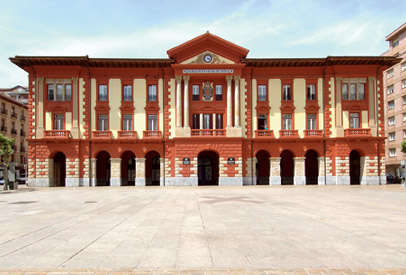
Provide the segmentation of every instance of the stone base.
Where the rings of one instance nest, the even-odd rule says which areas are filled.
[[[336,184],[339,185],[350,185],[350,176],[336,176]]]
[[[379,185],[379,176],[364,176],[362,177],[361,178],[361,185]]]
[[[243,184],[243,178],[241,177],[220,177],[219,180],[219,186],[242,186]]]
[[[33,187],[50,187],[50,179],[48,178],[28,178],[28,186]]]
[[[326,176],[326,177],[325,181],[326,180],[325,184],[328,185],[335,185],[337,184],[337,180],[335,176]]]
[[[270,179],[270,185],[281,185],[281,177],[271,176]]]
[[[306,177],[302,176],[298,176],[294,177],[294,185],[306,185]]]
[[[254,185],[256,184],[256,180],[255,182],[252,177],[243,177],[243,185],[246,186]]]
[[[80,184],[79,178],[66,178],[65,181],[65,186],[68,187],[78,187],[80,186],[79,182]]]
[[[146,181],[145,178],[136,178],[135,181],[135,185],[138,186],[144,186],[146,185]]]
[[[226,127],[226,137],[242,137],[242,131],[241,127]]]
[[[190,127],[176,127],[175,130],[175,137],[191,137],[191,131]]]
[[[318,185],[326,185],[325,178],[324,176],[319,176],[318,179]]]
[[[198,181],[197,177],[182,177],[174,178],[176,177],[173,177],[169,178],[165,178],[165,185],[168,186],[198,186]]]
[[[386,176],[380,176],[380,184],[382,185],[386,184],[385,185],[387,184]]]
[[[117,187],[117,186],[121,186],[121,178],[111,178],[110,181],[110,186]]]
[[[88,178],[79,178],[79,186],[89,187],[90,185],[90,179]]]

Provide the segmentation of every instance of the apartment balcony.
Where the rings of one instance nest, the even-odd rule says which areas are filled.
[[[45,138],[65,139],[69,139],[70,137],[70,131],[68,130],[45,130],[44,133]]]
[[[118,138],[121,139],[136,139],[137,137],[137,132],[135,131],[118,131]]]
[[[98,139],[110,139],[112,138],[112,134],[111,131],[97,130],[98,131],[93,131],[92,134],[93,134],[93,138]]]
[[[148,131],[143,131],[143,137],[144,139],[148,139],[161,138],[162,137],[161,132],[162,131],[146,130]]]
[[[25,121],[26,119],[27,118],[23,115],[21,115],[20,118],[21,121]]]
[[[273,130],[255,130],[255,138],[274,138]]]
[[[19,147],[21,148],[20,151],[21,152],[25,152],[26,151],[24,146]]]
[[[224,129],[191,129],[191,136],[194,137],[220,137],[225,137],[226,135],[226,130]]]
[[[322,130],[304,130],[304,137],[312,137],[319,138],[323,137],[323,133]]]
[[[11,129],[11,134],[16,135],[17,134],[17,130],[15,129]]]
[[[279,133],[280,138],[297,138],[299,137],[298,132],[298,130],[280,130]]]
[[[16,113],[12,113],[11,116],[11,117],[16,119],[17,118],[17,114]]]
[[[353,128],[349,129],[345,129],[345,137],[367,137],[371,136],[371,129]]]
[[[1,112],[2,114],[7,115],[8,113],[7,109],[2,109]]]
[[[20,136],[25,136],[25,132],[22,130],[20,130]]]
[[[7,127],[3,126],[2,126],[0,130],[3,132],[7,133]]]

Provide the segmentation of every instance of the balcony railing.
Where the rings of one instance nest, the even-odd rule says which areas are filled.
[[[133,139],[137,138],[137,132],[135,131],[118,131],[118,138]]]
[[[143,138],[161,138],[161,131],[147,130],[148,131],[143,131]]]
[[[11,115],[12,118],[17,118],[17,114],[12,112]]]
[[[20,152],[25,152],[26,151],[24,146],[21,146],[20,148]]]
[[[1,128],[2,133],[3,132],[7,132],[7,127],[3,126]]]
[[[20,136],[25,136],[25,132],[22,130],[20,130]]]
[[[298,132],[298,130],[280,130],[279,133],[281,138],[284,137],[299,137]]]
[[[192,129],[191,132],[191,136],[194,137],[202,136],[204,137],[215,136],[213,137],[221,136],[223,136],[222,137],[226,135],[226,130],[224,129]]]
[[[371,129],[353,128],[351,129],[345,129],[345,136],[358,137],[356,136],[362,137],[367,136],[371,136]]]
[[[304,136],[307,137],[321,137],[323,136],[322,131],[323,130],[304,130]]]
[[[111,131],[97,130],[99,131],[93,131],[93,136],[94,138],[103,139],[111,139]]]
[[[56,138],[60,139],[67,138],[65,139],[70,138],[70,131],[68,130],[46,130],[45,132],[44,130],[45,138]]]
[[[255,133],[255,137],[258,138],[272,138],[274,137],[273,130],[256,130]]]
[[[2,109],[1,112],[2,114],[7,115],[8,113],[7,109]]]
[[[25,121],[26,119],[27,118],[23,115],[21,115],[20,118],[21,121]]]
[[[15,134],[17,134],[17,130],[15,129],[11,129],[11,134],[17,135]]]

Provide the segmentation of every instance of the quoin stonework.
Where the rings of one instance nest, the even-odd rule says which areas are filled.
[[[358,184],[385,184],[385,148],[383,71],[401,61],[394,56],[368,57],[282,58],[247,58],[248,50],[207,32],[167,51],[168,59],[126,59],[77,57],[17,56],[10,60],[29,73],[29,186],[42,186],[203,185]]]

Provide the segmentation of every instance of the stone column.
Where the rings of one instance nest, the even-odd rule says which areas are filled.
[[[215,129],[216,129],[216,114],[212,114],[212,128]]]
[[[78,124],[79,116],[78,96],[78,79],[79,78],[76,77],[72,78],[71,94],[73,106],[72,115],[72,127],[71,132],[72,138],[79,138],[79,122]]]
[[[188,76],[183,76],[184,84],[184,127],[186,128],[190,128],[189,121],[189,84],[188,86],[190,77]]]
[[[305,171],[305,157],[295,157],[294,160],[294,185],[304,185],[306,184]]]
[[[325,158],[323,157],[318,157],[318,185],[326,185],[325,178],[325,166],[324,168],[325,162]]]
[[[176,127],[182,127],[182,111],[181,92],[181,86],[182,78],[181,76],[177,76],[176,79],[177,84],[176,89]]]
[[[136,186],[145,186],[146,182],[145,178],[146,174],[145,172],[146,168],[145,161],[146,163],[146,159],[144,158],[136,158],[136,176],[135,183],[136,181]]]
[[[110,159],[111,167],[110,186],[121,186],[121,158],[112,158]]]
[[[341,87],[342,79],[340,78],[336,78],[336,90],[335,88],[336,96],[336,122],[337,136],[339,137],[343,137],[344,135],[344,130],[342,120],[343,113],[342,112],[342,94]],[[348,87],[348,96],[350,96],[350,84]]]
[[[200,121],[199,125],[200,123],[200,129],[203,129],[203,116],[202,112],[199,116]]]
[[[280,165],[281,158],[279,157],[272,157],[268,160],[270,160],[270,185],[281,185]]]
[[[235,86],[235,107],[234,111],[235,121],[235,127],[240,127],[240,100],[239,85],[239,81],[240,77],[239,76],[235,76],[234,78]]]
[[[232,123],[232,86],[231,88],[232,82],[232,76],[228,76],[226,77],[227,83],[227,128],[231,128],[233,126]]]
[[[36,138],[43,138],[44,132],[44,95],[43,91],[44,87],[44,78],[37,78],[36,89],[38,92],[37,105],[36,115],[37,119],[36,124]]]

